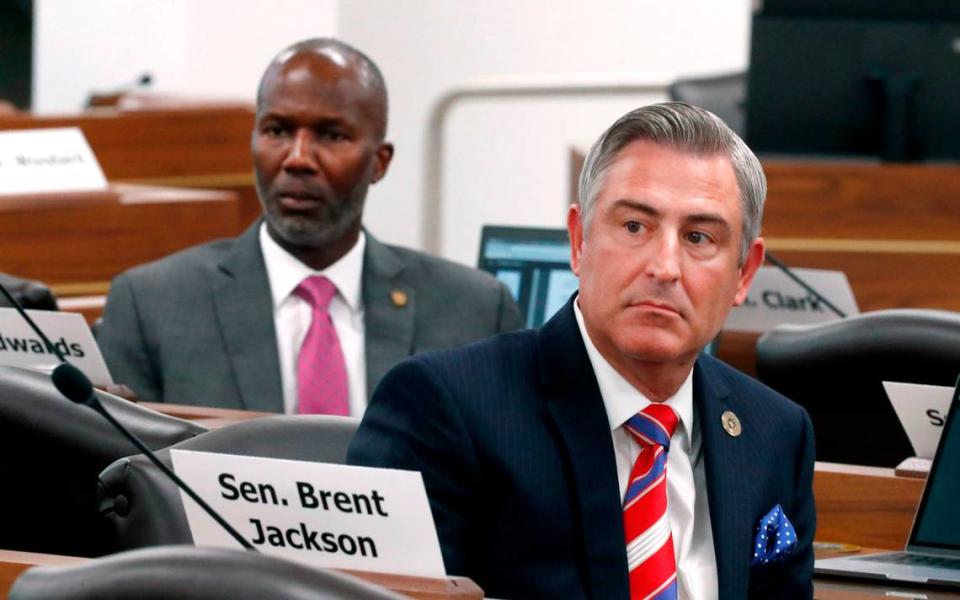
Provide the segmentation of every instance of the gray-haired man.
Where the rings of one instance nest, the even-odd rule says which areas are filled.
[[[380,384],[348,456],[352,463],[421,470],[429,494],[448,572],[473,577],[490,596],[572,598],[810,598],[815,516],[812,488],[814,449],[811,421],[801,407],[699,350],[716,335],[731,307],[742,302],[765,253],[758,235],[766,186],[760,163],[739,138],[711,113],[685,104],[669,103],[640,108],[619,119],[591,148],[580,179],[581,203],[570,208],[568,219],[573,268],[581,280],[579,293],[541,329],[499,336],[463,349],[425,355],[399,364]]]

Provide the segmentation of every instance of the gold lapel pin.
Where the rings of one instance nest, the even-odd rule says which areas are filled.
[[[741,435],[742,431],[742,427],[738,417],[731,411],[724,411],[721,416],[721,421],[724,428],[728,435],[732,437],[737,437]]]
[[[394,289],[390,294],[390,298],[392,302],[395,307],[400,308],[405,307],[408,303],[409,299],[407,293],[400,289]]]

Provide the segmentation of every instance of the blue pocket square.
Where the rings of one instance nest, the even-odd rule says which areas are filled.
[[[754,541],[753,556],[750,565],[767,564],[783,560],[792,553],[797,544],[796,531],[784,513],[781,506],[777,504],[760,520],[757,533]]]

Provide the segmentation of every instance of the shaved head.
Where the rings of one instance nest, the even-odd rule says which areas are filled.
[[[297,42],[286,48],[275,56],[261,78],[257,95],[257,110],[259,115],[264,106],[266,94],[270,91],[277,76],[287,72],[306,62],[325,62],[342,72],[350,72],[355,80],[369,92],[368,101],[364,103],[366,111],[381,140],[385,138],[387,125],[388,103],[386,86],[382,74],[377,66],[366,54],[343,42],[330,38],[313,38]]]

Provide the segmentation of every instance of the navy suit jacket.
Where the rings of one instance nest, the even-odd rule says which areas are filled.
[[[604,404],[573,313],[571,302],[541,328],[498,336],[463,348],[420,355],[404,361],[387,374],[375,393],[349,451],[348,463],[415,470],[423,474],[448,573],[472,578],[492,597],[517,598],[542,597],[616,599],[629,597],[621,502],[611,434]],[[712,357],[701,356],[694,367],[694,405],[701,427],[708,495],[721,598],[811,598],[815,518],[812,488],[814,449],[812,425],[803,408]],[[753,539],[760,519],[778,503],[796,528],[799,543],[791,558],[776,564],[751,567]],[[722,426],[721,413],[734,411],[742,426],[742,434],[733,438]]]

